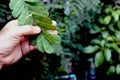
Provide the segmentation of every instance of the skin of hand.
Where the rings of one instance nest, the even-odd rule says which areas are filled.
[[[1,67],[6,66],[14,63],[18,61],[21,57],[25,55],[31,51],[38,48],[35,47],[37,46],[30,45],[29,42],[29,36],[33,35],[38,34],[42,31],[41,30],[39,27],[35,26],[26,25],[24,26],[18,26],[18,22],[17,20],[13,20],[13,21],[8,22],[5,26],[0,32],[0,65],[1,63],[0,68],[3,68]],[[57,31],[51,31],[53,30],[47,32],[50,32],[52,34],[57,34]],[[56,22],[54,20],[52,24],[52,25],[56,26]]]

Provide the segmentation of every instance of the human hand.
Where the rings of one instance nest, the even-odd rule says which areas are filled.
[[[40,33],[41,29],[38,27],[26,25],[24,26],[18,26],[18,22],[17,20],[13,20],[13,21],[8,22],[4,28],[0,31],[0,62],[1,66],[0,66],[2,69],[2,66],[6,66],[14,63],[18,61],[21,57],[25,55],[31,51],[38,48],[35,47],[37,46],[30,45],[29,42],[29,37],[30,35],[34,35]],[[48,31],[52,34],[57,34],[57,31]],[[56,26],[56,22],[54,20],[52,24],[55,26]]]

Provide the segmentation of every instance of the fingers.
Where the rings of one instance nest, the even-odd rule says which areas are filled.
[[[37,27],[33,26],[35,27],[27,25],[23,26],[19,26],[18,28],[18,20],[14,20],[12,21],[11,21],[6,25],[4,30],[8,29],[8,28],[12,29],[11,28],[15,30],[12,30],[12,33],[22,36],[31,35],[37,34],[41,32],[41,29],[38,27]],[[51,34],[56,34],[59,33],[55,30],[49,30],[47,31]],[[57,25],[56,21],[53,20],[52,23],[53,26],[56,26]],[[17,27],[16,28],[16,26],[17,26]]]
[[[29,52],[29,38],[27,37],[23,37],[21,40],[20,44],[21,48],[21,50],[23,54],[24,55]]]
[[[39,27],[35,26],[34,27],[32,26],[27,25],[23,26],[18,26],[18,20],[13,20],[9,22],[8,22],[5,27],[4,27],[2,31],[4,31],[9,30],[10,32],[11,33],[16,34],[22,36],[28,35],[32,35],[40,33],[41,29]]]
[[[49,30],[47,31],[51,34],[57,34],[59,33],[55,30]]]
[[[37,47],[29,44],[29,38],[28,37],[25,37],[21,40],[20,44],[23,55],[25,55],[31,51],[37,49]]]
[[[17,34],[19,34],[21,36],[32,35],[37,34],[41,32],[41,29],[39,27],[35,26],[34,27],[32,26],[25,25],[27,26],[21,26],[17,28]]]
[[[47,31],[51,34],[56,34],[59,33],[55,30],[49,30]],[[52,25],[56,27],[57,23],[56,21],[52,20]]]
[[[29,45],[29,51],[31,51],[37,49],[37,46]]]
[[[53,20],[52,21],[52,25],[55,26],[57,25],[57,22]]]

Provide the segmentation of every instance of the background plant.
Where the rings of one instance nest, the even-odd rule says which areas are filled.
[[[0,21],[1,23],[6,21],[5,20],[5,18],[4,20],[5,16],[6,8],[5,10],[6,6],[4,4],[0,4],[0,11],[1,9],[0,14]]]

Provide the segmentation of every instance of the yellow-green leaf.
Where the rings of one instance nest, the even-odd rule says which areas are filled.
[[[100,51],[101,52],[97,52],[95,56],[95,66],[98,67],[102,64],[104,60],[104,56],[102,52]]]
[[[110,23],[112,17],[110,16],[106,16],[104,19],[104,24],[107,25]]]
[[[115,21],[118,21],[119,19],[119,12],[117,11],[112,11],[112,15]]]

